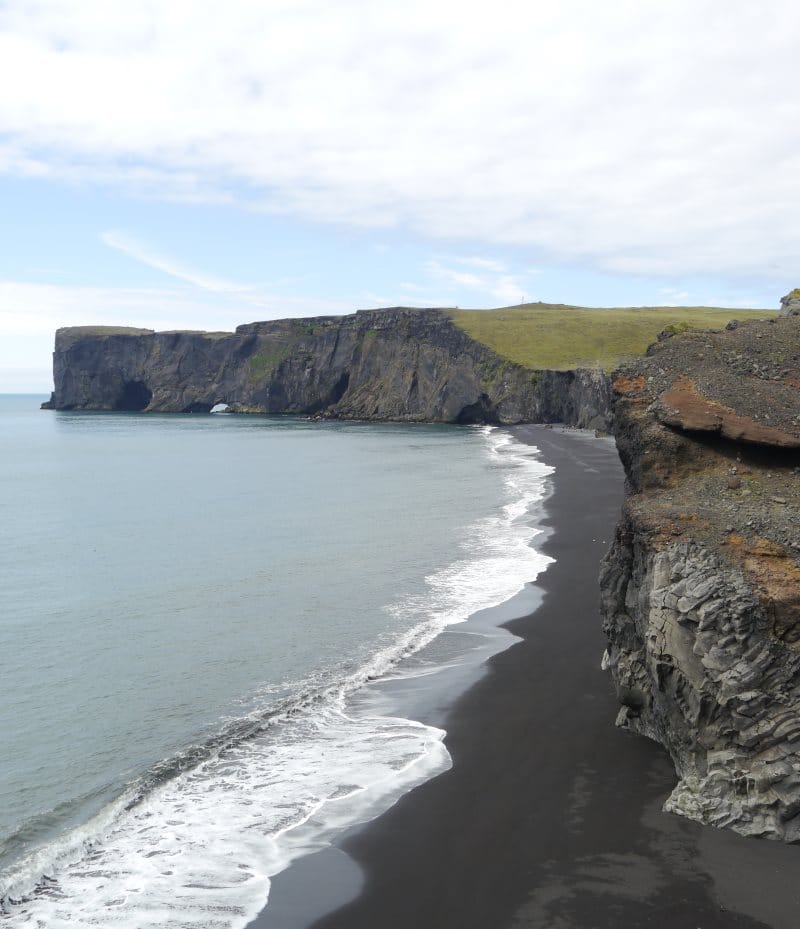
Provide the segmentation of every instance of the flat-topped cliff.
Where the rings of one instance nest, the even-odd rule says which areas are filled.
[[[468,423],[565,422],[591,428],[609,427],[610,393],[608,378],[598,370],[557,371],[534,370],[507,360],[466,334],[445,311],[392,308],[354,313],[348,316],[270,321],[239,326],[234,333],[169,332],[103,327],[73,327],[57,331],[54,356],[54,393],[46,407],[59,410],[133,410],[153,412],[207,412],[220,403],[237,412],[283,413],[355,419]]]
[[[800,316],[731,324],[724,331],[682,333],[651,346],[646,356],[622,367],[613,378],[615,435],[628,480],[628,494],[616,537],[601,574],[604,622],[609,641],[604,665],[611,671],[621,703],[618,724],[662,742],[672,756],[679,779],[666,808],[706,823],[732,827],[741,833],[800,842]]]

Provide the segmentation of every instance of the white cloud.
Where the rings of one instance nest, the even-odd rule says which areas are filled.
[[[265,291],[265,285],[244,284],[213,276],[186,264],[180,260],[165,254],[123,232],[117,231],[105,231],[101,237],[104,244],[126,255],[134,260],[216,297],[228,298],[229,302],[241,314],[246,306],[258,308],[268,318],[274,317],[276,310],[286,316],[309,315],[316,313],[343,312],[344,301],[312,299],[294,296],[288,298],[278,294]],[[283,278],[273,283],[284,287],[298,283],[297,279]]]
[[[453,256],[449,259],[459,264],[471,266],[486,270],[500,273],[507,270],[507,266],[505,262],[496,259],[476,256],[463,257]]]
[[[691,299],[691,295],[689,291],[671,287],[659,288],[657,303],[672,306],[688,305]]]
[[[485,274],[481,275],[448,267],[435,259],[426,263],[426,270],[435,280],[447,284],[453,289],[467,289],[491,298],[493,302],[502,305],[514,305],[524,302],[526,298],[525,285],[518,275],[504,274]]]
[[[452,307],[456,305],[452,294],[448,297],[436,294],[429,285],[421,285],[411,282],[402,282],[399,286],[404,295],[400,302],[405,306],[428,308],[441,308]]]
[[[86,183],[117,183],[150,196],[214,201],[369,227],[401,226],[453,240],[530,246],[548,257],[627,274],[773,274],[775,263],[794,268],[800,248],[800,96],[796,93],[800,7],[786,0],[760,5],[744,0],[618,0],[612,5],[580,0],[549,4],[507,0],[487,6],[470,0],[376,0],[366,5],[360,0],[272,0],[267,4],[178,0],[155,4],[132,0],[10,0],[0,6],[0,172],[65,178]],[[474,264],[477,271],[503,270]]]
[[[201,289],[220,294],[246,294],[250,288],[210,276],[202,272],[184,265],[176,260],[158,253],[127,235],[117,231],[106,231],[102,236],[102,241],[108,246],[123,253],[135,260],[175,278],[189,283]]]
[[[483,291],[487,290],[487,283],[479,276],[470,272],[466,272],[448,268],[436,261],[429,261],[426,266],[428,271],[434,276],[442,279],[455,286],[464,288],[475,289]]]

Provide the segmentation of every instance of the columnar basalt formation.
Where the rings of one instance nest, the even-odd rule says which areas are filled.
[[[621,706],[617,724],[661,742],[671,754],[679,780],[665,807],[707,824],[731,827],[744,834],[800,842],[800,317],[789,316],[760,322],[730,324],[724,332],[688,332],[656,343],[645,357],[622,367],[613,378],[615,435],[627,476],[628,494],[614,543],[604,562],[601,577],[604,624],[609,643],[603,663],[613,676]]]
[[[58,329],[54,357],[55,390],[47,407],[60,410],[136,410],[152,412],[209,412],[216,404],[226,404],[233,412],[284,413],[355,419],[470,423],[565,422],[589,428],[609,428],[610,392],[608,377],[597,370],[535,371],[510,362],[468,336],[442,310],[391,309],[359,312],[349,316],[263,322],[239,326],[234,333],[172,332],[94,327]]]

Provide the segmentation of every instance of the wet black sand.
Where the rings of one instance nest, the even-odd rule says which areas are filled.
[[[508,929],[683,929],[794,929],[800,925],[800,848],[744,839],[729,832],[703,828],[660,810],[675,780],[669,761],[659,746],[613,728],[616,706],[610,678],[599,669],[604,643],[598,613],[598,563],[611,539],[622,496],[622,472],[611,442],[540,427],[519,427],[517,436],[538,446],[557,471],[547,509],[550,535],[542,549],[557,559],[536,582],[545,594],[539,609],[508,627],[524,640],[491,659],[488,672],[436,721],[445,727],[454,768],[409,793],[379,819],[344,836],[334,848],[299,862],[274,881],[272,903],[252,926],[257,929]]]

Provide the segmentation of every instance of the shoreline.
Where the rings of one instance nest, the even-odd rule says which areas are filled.
[[[453,768],[408,793],[378,819],[345,833],[328,849],[300,861],[275,879],[270,903],[249,929],[445,929],[604,929],[690,926],[705,929],[793,929],[800,913],[800,891],[792,877],[800,860],[800,849],[706,828],[660,810],[676,779],[662,747],[614,728],[617,705],[610,677],[599,669],[605,642],[600,625],[597,577],[600,559],[610,543],[622,499],[622,472],[613,442],[577,432],[528,425],[511,431],[520,440],[539,447],[543,461],[556,466],[551,493],[544,503],[546,536],[537,549],[557,559],[535,582],[543,600],[532,613],[505,626],[522,640],[488,660],[485,672],[441,714]]]
[[[486,675],[490,658],[515,645],[519,638],[509,630],[509,624],[536,611],[541,604],[542,594],[535,582],[529,582],[508,600],[477,611],[464,621],[444,627],[434,640],[403,662],[403,673],[372,681],[354,699],[353,709],[362,711],[371,706],[375,712],[414,720],[425,725],[442,728],[454,703]],[[391,808],[373,818],[346,827],[328,846],[294,859],[286,869],[270,877],[269,904],[247,925],[247,929],[303,929],[357,896],[364,884],[362,869],[340,848],[342,842],[368,828]],[[536,539],[534,549],[539,552],[550,531],[535,513],[525,522]],[[539,508],[553,490],[548,474]],[[412,791],[412,787],[393,802],[392,806]]]

